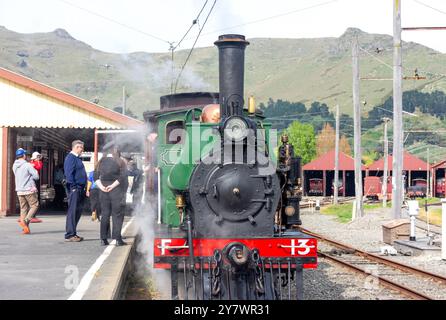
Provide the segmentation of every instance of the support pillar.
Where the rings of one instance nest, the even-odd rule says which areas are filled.
[[[327,171],[323,170],[323,195],[325,198],[326,194],[326,172]]]
[[[95,169],[98,161],[98,133],[96,127],[94,130],[94,167]]]
[[[1,166],[0,179],[0,215],[5,216],[7,213],[8,209],[7,205],[8,201],[8,196],[7,192],[8,188],[8,175],[9,171],[7,167],[8,165],[8,128],[2,127],[0,130],[0,147],[1,145],[0,152],[0,162]]]

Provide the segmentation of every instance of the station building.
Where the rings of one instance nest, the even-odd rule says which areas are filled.
[[[405,188],[414,184],[414,179],[422,179],[426,180],[428,171],[431,169],[428,163],[422,160],[406,151],[404,151],[403,158],[403,173],[406,177],[405,182]],[[382,158],[377,160],[373,163],[367,167],[367,175],[372,176],[383,176],[384,171],[384,158]],[[392,176],[393,160],[392,155],[388,155],[388,176]]]
[[[52,187],[54,171],[57,165],[63,164],[65,156],[71,149],[71,141],[79,139],[85,142],[85,151],[90,151],[96,162],[98,158],[98,147],[104,139],[105,133],[111,133],[127,131],[138,132],[142,127],[142,122],[41,83],[16,73],[0,68],[0,209],[0,215],[10,215],[18,212],[17,200],[12,169],[12,165],[15,159],[15,149],[22,147],[30,154],[35,151],[40,152],[43,156],[44,165],[40,177],[41,190]]]

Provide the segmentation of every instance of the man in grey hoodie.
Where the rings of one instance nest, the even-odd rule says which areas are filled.
[[[30,221],[38,210],[39,205],[35,180],[40,179],[37,171],[31,164],[26,161],[26,151],[20,147],[16,152],[16,159],[12,167],[15,177],[15,184],[20,206],[20,219],[19,223],[22,228],[24,234],[30,234],[29,223]]]

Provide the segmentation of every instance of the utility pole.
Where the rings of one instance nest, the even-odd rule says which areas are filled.
[[[430,151],[428,146],[427,151],[427,166],[426,170],[427,176],[427,184],[426,197],[430,197],[431,184],[430,181]]]
[[[393,69],[393,118],[394,122],[393,137],[393,157],[392,170],[393,174],[392,185],[392,217],[395,219],[401,218],[401,210],[403,199],[403,179],[402,174],[403,168],[403,132],[402,109],[402,52],[401,29],[401,0],[393,0],[393,42],[394,46]]]
[[[388,123],[390,120],[390,118],[385,117],[383,118],[384,124],[384,159],[383,177],[382,188],[383,202],[382,204],[384,208],[387,206],[387,196],[388,190],[387,191],[388,170]]]
[[[354,37],[352,45],[352,62],[353,84],[353,96],[354,118],[354,150],[355,172],[355,191],[356,199],[355,214],[354,218],[362,217],[363,215],[362,183],[361,140],[361,121],[360,98],[360,92],[359,83],[360,79],[359,74],[359,46],[357,37]]]
[[[122,114],[125,115],[126,111],[126,98],[127,98],[126,94],[126,90],[125,86],[123,86],[122,97]]]
[[[338,204],[338,196],[339,176],[339,150],[340,120],[339,110],[339,106],[337,103],[336,108],[336,123],[335,128],[336,132],[335,137],[335,163],[334,184],[334,204]]]

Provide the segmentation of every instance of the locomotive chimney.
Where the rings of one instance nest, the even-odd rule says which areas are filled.
[[[219,97],[221,118],[222,120],[233,115],[242,115],[243,111],[244,81],[244,65],[245,49],[249,42],[245,40],[245,36],[234,34],[220,35],[219,38],[214,44],[219,48]]]

